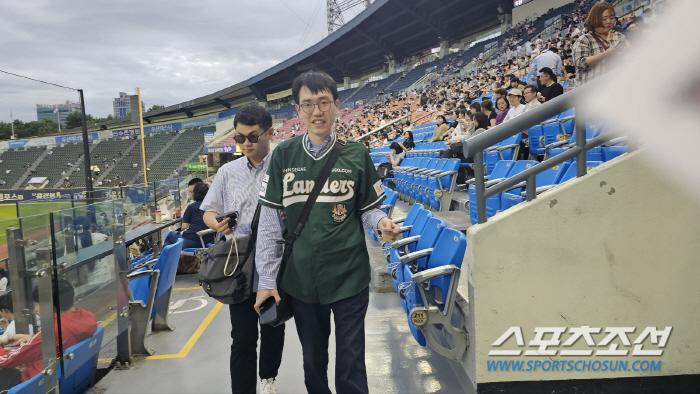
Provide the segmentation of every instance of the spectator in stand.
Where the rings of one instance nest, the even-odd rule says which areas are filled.
[[[488,122],[486,129],[489,129],[496,126],[496,121],[497,113],[494,108],[492,100],[487,99],[482,102],[481,107],[483,113],[487,116]]]
[[[415,144],[412,131],[408,130],[404,132],[404,141],[402,142],[398,142],[401,147],[402,147],[404,151],[409,151],[415,148]]]
[[[608,69],[608,60],[627,44],[626,38],[621,33],[612,30],[617,21],[614,8],[610,3],[602,2],[594,5],[591,9],[585,23],[588,33],[580,37],[574,45],[573,52],[574,63],[577,70],[577,79],[582,85],[605,73]]]
[[[472,114],[476,114],[477,112],[481,112],[481,104],[477,102],[472,102],[469,107],[470,113]]]
[[[10,341],[16,333],[13,309],[12,297],[11,293],[0,294],[0,329],[4,330],[4,334]]]
[[[430,140],[430,142],[434,142],[439,141],[441,140],[443,135],[447,132],[448,128],[445,117],[442,115],[438,115],[436,118],[437,125],[436,126],[433,133],[433,137]]]
[[[505,99],[507,95],[507,90],[503,88],[502,88],[495,90],[493,95],[492,102],[493,103],[497,103],[497,102],[500,98],[504,98]],[[496,108],[496,114],[500,113],[500,109]],[[483,107],[483,103],[482,101],[482,105]]]
[[[8,276],[6,270],[0,268],[0,292],[6,292],[7,290],[8,280]]]
[[[507,97],[511,107],[507,115],[504,119],[505,122],[518,116],[523,112],[525,108],[521,101],[522,99],[522,92],[518,89],[512,89],[509,93]]]
[[[200,207],[209,189],[207,183],[199,182],[194,185],[193,192],[193,198],[195,202],[189,205],[185,211],[182,222],[182,237],[184,240],[183,249],[190,248],[203,248],[202,244],[197,232],[210,228],[203,222],[204,211],[201,210]],[[203,237],[205,245],[215,242],[215,234],[211,233]]]
[[[16,334],[6,346],[18,346],[11,350],[0,348],[0,391],[8,390],[14,386],[28,380],[43,371],[42,348],[42,333],[40,332],[32,336],[24,334]],[[75,292],[72,286],[65,280],[57,279],[53,281],[54,293],[59,295],[54,298],[54,324],[45,322],[49,327],[57,325],[56,314],[60,310],[62,342],[64,350],[94,335],[97,328],[97,321],[95,316],[90,312],[74,307]],[[34,288],[33,299],[37,313],[39,313],[39,293],[38,288]],[[16,367],[27,365],[21,372]],[[56,349],[60,348],[56,343]],[[57,358],[62,355],[56,354]]]
[[[557,48],[553,46],[535,58],[532,62],[530,66],[530,73],[535,74],[539,73],[544,67],[550,68],[554,72],[556,76],[562,75],[562,60],[560,56]]]
[[[393,167],[399,166],[401,162],[405,157],[405,152],[399,143],[393,142],[390,146],[391,153],[387,157],[389,161]]]
[[[538,107],[542,103],[538,99],[538,89],[536,85],[528,85],[523,92],[523,96],[526,103],[525,107],[523,112],[526,112]]]
[[[546,67],[540,70],[539,80],[541,85],[544,86],[543,90],[541,91],[541,95],[545,102],[550,100],[564,93],[564,89],[560,84],[556,82],[556,77],[554,72],[550,68]]]
[[[505,97],[497,100],[496,104],[498,109],[501,112],[497,114],[496,121],[496,125],[502,124],[509,111],[510,107],[509,101]]]
[[[197,177],[191,179],[188,183],[188,195],[189,199],[194,199],[194,190],[197,184],[202,183],[204,181]]]

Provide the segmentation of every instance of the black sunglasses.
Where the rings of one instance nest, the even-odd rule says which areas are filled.
[[[264,131],[257,135],[253,135],[252,133],[246,136],[247,135],[238,134],[234,135],[234,139],[236,143],[241,144],[245,143],[246,139],[252,143],[257,143],[260,136],[262,136],[267,131]]]

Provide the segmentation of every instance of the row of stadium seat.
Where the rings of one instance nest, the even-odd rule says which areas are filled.
[[[576,170],[575,159],[571,163],[567,162],[542,172],[536,176],[537,194],[550,189],[557,185],[576,177]],[[507,191],[488,198],[486,202],[486,207],[487,217],[491,217],[498,213],[506,210],[526,200],[525,182],[522,182],[515,187]],[[516,161],[510,160],[501,160],[495,166],[491,174],[487,176],[486,187],[491,187],[532,167],[539,164],[537,161],[527,160]],[[470,181],[469,190],[469,205],[470,219],[472,224],[477,224],[476,193],[476,189],[474,184]],[[599,161],[587,161],[587,167],[591,169],[603,163]]]
[[[451,322],[463,258],[466,250],[467,242],[465,234],[454,229],[448,228],[445,222],[438,218],[434,218],[432,213],[419,204],[414,204],[405,218],[393,221],[401,225],[402,239],[390,244],[384,245],[388,271],[407,317],[407,323],[413,336],[419,345],[424,346],[428,343],[439,353],[453,359],[459,359],[466,348],[466,337],[462,327],[454,327]],[[430,334],[430,326],[446,329],[454,339],[453,347],[449,350]]]
[[[394,183],[401,199],[410,203],[417,202],[424,204],[430,209],[438,211],[446,211],[450,209],[453,193],[455,189],[457,176],[461,160],[452,159],[410,158],[403,161],[399,167],[394,168]]]

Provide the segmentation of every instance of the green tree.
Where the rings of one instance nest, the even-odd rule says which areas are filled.
[[[65,128],[68,129],[82,127],[82,116],[81,112],[75,111],[67,115]],[[90,115],[86,115],[86,117],[89,123],[89,121]]]
[[[166,107],[163,105],[153,105],[151,108],[146,111],[147,112],[149,112],[164,108]]]

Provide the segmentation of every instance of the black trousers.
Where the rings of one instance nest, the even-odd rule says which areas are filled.
[[[242,303],[229,305],[231,325],[231,336],[232,340],[230,362],[230,368],[231,384],[233,393],[255,394],[257,385],[257,349],[259,317],[254,308],[255,294],[249,299]],[[266,325],[260,325],[261,345],[259,363],[259,375],[261,379],[276,378],[281,363],[284,341],[284,325],[273,327]]]
[[[9,390],[13,387],[21,383],[21,373],[18,369],[14,368],[4,368],[0,370],[0,392],[3,391]]]
[[[328,354],[329,338],[331,331],[330,316],[332,310],[335,324],[336,351],[335,386],[337,394],[356,393],[368,393],[367,375],[365,361],[365,334],[364,323],[369,301],[369,289],[367,288],[356,295],[327,305],[305,303],[292,297],[292,306],[294,313],[294,319],[303,351],[303,364],[306,388],[309,394],[330,394],[327,373],[329,358]]]

